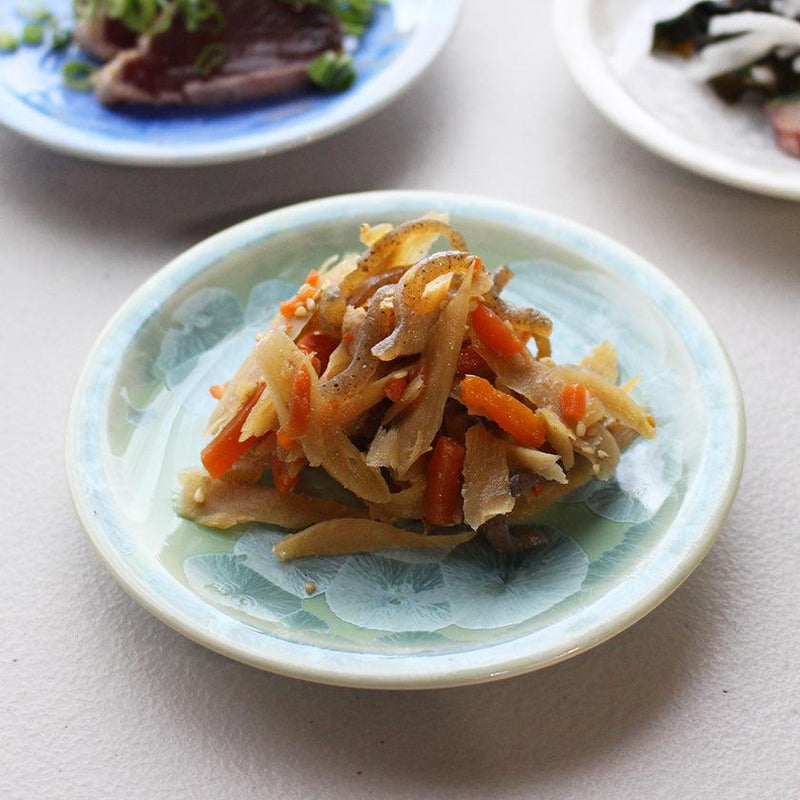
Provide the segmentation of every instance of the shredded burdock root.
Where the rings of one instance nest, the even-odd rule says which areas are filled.
[[[637,436],[655,437],[655,420],[629,396],[634,380],[619,388],[616,350],[603,341],[577,365],[556,365],[550,357],[551,320],[538,309],[513,306],[499,296],[514,274],[506,265],[490,274],[443,214],[432,214],[397,226],[385,223],[360,227],[365,253],[332,258],[309,275],[258,339],[251,354],[229,380],[211,388],[219,401],[208,425],[214,437],[200,454],[205,470],[183,473],[177,512],[201,524],[222,529],[253,521],[299,531],[286,536],[274,549],[279,560],[409,547],[451,548],[480,534],[498,551],[511,553],[541,545],[547,538],[534,527],[519,527],[522,521],[593,478],[609,479],[623,451]],[[297,492],[297,484],[306,469],[321,469],[357,498],[359,505],[346,505]],[[433,248],[439,238],[446,240],[446,251]]]

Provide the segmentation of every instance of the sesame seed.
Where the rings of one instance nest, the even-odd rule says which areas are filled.
[[[303,318],[307,316],[308,312],[307,308],[301,305],[296,308],[294,312],[294,316],[298,318]]]
[[[199,504],[203,504],[205,501],[205,495],[202,487],[198,487],[194,494],[194,499],[195,503]]]
[[[600,449],[598,450],[597,451],[597,456],[601,459],[603,459],[608,458],[608,454],[605,450]]]
[[[392,378],[397,379],[401,379],[407,377],[408,373],[408,370],[400,370],[394,373],[393,372]]]
[[[579,421],[576,426],[576,432],[579,437],[583,437],[586,433],[586,426],[583,421]]]
[[[316,304],[315,300],[312,298],[308,298],[306,301],[306,307],[310,313],[311,312],[315,310]]]
[[[755,66],[750,69],[750,77],[758,83],[763,84],[769,84],[774,80],[775,76],[773,70],[768,67],[760,66]],[[798,71],[795,67],[793,71],[797,72]]]

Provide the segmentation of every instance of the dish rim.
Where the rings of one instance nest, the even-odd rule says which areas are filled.
[[[553,26],[559,51],[573,79],[590,103],[610,122],[643,147],[677,165],[708,178],[741,189],[781,199],[800,200],[800,173],[786,177],[774,171],[741,162],[731,156],[685,138],[672,130],[640,105],[623,87],[611,68],[592,32],[591,17],[593,8],[605,0],[555,0],[552,12]]]
[[[463,0],[433,0],[429,6],[431,13],[410,36],[408,44],[373,80],[362,87],[355,87],[343,103],[310,124],[299,124],[287,130],[258,132],[236,137],[234,146],[226,139],[185,146],[99,138],[91,131],[84,131],[22,104],[0,85],[0,125],[37,144],[53,151],[96,162],[130,166],[165,167],[190,167],[240,162],[291,150],[337,134],[380,112],[412,87],[433,63],[452,36],[461,12]]]
[[[393,191],[340,195],[289,206],[246,220],[197,244],[156,272],[124,302],[97,338],[77,382],[69,414],[66,439],[66,463],[68,483],[76,511],[89,538],[115,579],[137,602],[162,622],[203,646],[234,659],[279,674],[340,686],[399,689],[460,686],[511,677],[548,666],[594,647],[634,624],[666,599],[692,573],[712,545],[729,512],[739,484],[744,459],[745,423],[741,392],[730,360],[715,332],[687,296],[660,270],[615,241],[586,227],[548,213],[489,198],[439,192]],[[144,320],[183,286],[234,253],[268,238],[271,232],[298,226],[329,224],[356,214],[374,216],[413,213],[439,205],[457,213],[478,213],[499,226],[540,237],[597,264],[624,281],[623,268],[656,284],[693,324],[692,330],[712,352],[722,391],[730,406],[733,456],[719,469],[719,486],[703,523],[693,522],[693,532],[667,570],[654,568],[652,552],[628,581],[622,582],[577,612],[547,628],[504,642],[453,654],[383,656],[361,653],[341,653],[270,637],[258,639],[271,645],[257,650],[246,645],[221,640],[219,634],[202,627],[181,609],[169,606],[130,566],[111,544],[103,524],[95,517],[87,489],[88,471],[81,470],[80,449],[82,430],[80,420],[102,363],[97,360],[104,346],[132,320]],[[591,610],[595,619],[555,637],[547,632],[572,626]],[[531,643],[522,655],[504,657],[502,652],[525,640]],[[655,569],[657,580],[632,589],[646,571]],[[99,412],[104,412],[110,389],[101,395]],[[554,640],[536,647],[532,639],[536,636]],[[113,370],[123,355],[123,349],[109,367]],[[135,329],[128,335],[128,343],[135,340]],[[614,613],[603,613],[608,605]]]

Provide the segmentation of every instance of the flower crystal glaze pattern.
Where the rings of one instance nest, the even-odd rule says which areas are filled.
[[[366,686],[402,687],[462,684],[522,672],[579,652],[637,620],[685,578],[713,540],[738,482],[743,431],[737,387],[724,353],[696,310],[660,273],[619,246],[560,219],[494,201],[430,193],[375,193],[340,197],[285,209],[237,226],[187,252],[139,290],[112,321],[93,352],[75,396],[68,445],[69,474],[76,505],[93,541],[125,587],[157,616],[203,644],[257,666],[322,682]],[[516,274],[508,299],[543,309],[554,320],[553,355],[557,363],[572,363],[605,338],[617,347],[622,381],[641,375],[636,395],[658,421],[658,439],[637,441],[625,454],[613,480],[591,483],[542,512],[534,522],[549,538],[544,548],[517,555],[499,555],[478,538],[449,552],[394,551],[278,562],[271,548],[287,531],[255,523],[220,532],[177,517],[173,505],[178,473],[199,463],[205,425],[214,404],[207,387],[225,381],[253,346],[253,338],[306,273],[331,255],[359,249],[355,233],[360,222],[402,221],[433,209],[446,211],[487,265],[509,264]],[[300,489],[347,503],[347,493],[319,470],[306,470]]]

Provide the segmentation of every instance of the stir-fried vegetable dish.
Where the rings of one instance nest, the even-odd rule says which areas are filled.
[[[411,547],[452,547],[480,533],[499,551],[514,552],[542,544],[544,536],[524,520],[591,478],[609,479],[619,462],[621,451],[637,437],[655,437],[655,421],[629,394],[633,381],[619,388],[616,352],[603,341],[577,365],[557,365],[551,357],[552,322],[542,311],[513,305],[500,295],[514,274],[506,265],[490,270],[443,215],[433,214],[398,225],[361,226],[362,254],[335,258],[313,270],[258,339],[252,352],[226,384],[210,387],[218,403],[209,422],[210,441],[201,452],[203,468],[182,474],[178,513],[202,524],[222,528],[255,521],[301,531],[286,536],[274,550],[279,558]],[[304,469],[321,468],[358,500],[342,503],[299,492],[297,486]],[[446,251],[433,248],[441,237],[449,244]]]

